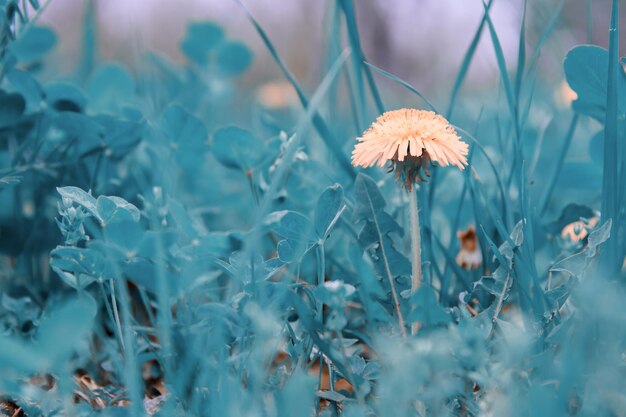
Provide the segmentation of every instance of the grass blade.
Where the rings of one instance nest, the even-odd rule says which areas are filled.
[[[477,30],[464,57],[458,74],[454,84],[446,113],[446,118],[450,120],[451,119],[457,96],[464,81],[478,45],[486,20],[487,13],[485,13]],[[487,11],[492,7],[493,0],[489,0],[487,7]]]
[[[523,6],[523,11],[521,25],[520,30],[518,52],[518,63],[516,75],[515,86],[515,91],[518,103],[519,102],[523,78],[524,78],[524,71],[526,58],[525,33],[526,20],[527,8],[527,0],[525,0]]]
[[[540,216],[544,214],[558,178],[568,151],[578,123],[578,116],[574,115],[564,139],[563,144],[558,154],[554,170],[548,180],[544,193],[539,201],[538,208],[538,212]]]
[[[592,0],[586,0],[587,25],[587,42],[588,44],[592,44],[593,38],[593,19]]]
[[[340,0],[340,4],[345,15],[350,44],[354,52],[353,58],[354,62],[355,73],[357,73],[357,87],[363,88],[360,70],[364,73],[371,93],[376,105],[379,114],[384,112],[385,108],[378,90],[369,67],[365,65],[367,59],[361,46],[358,28],[355,16],[354,6],[352,0]],[[362,103],[365,105],[364,92],[360,91],[359,94],[363,99]]]
[[[622,264],[619,253],[618,230],[621,223],[616,190],[620,190],[625,184],[618,184],[622,181],[618,177],[618,154],[617,150],[621,148],[618,144],[618,72],[621,68],[619,62],[619,36],[618,19],[619,13],[618,0],[612,0],[611,22],[609,32],[609,59],[606,114],[604,138],[604,160],[602,190],[601,212],[602,222],[612,219],[611,238],[607,241],[603,257],[609,273],[618,274]]]
[[[349,50],[345,50],[330,69],[324,78],[307,107],[305,112],[297,123],[295,137],[290,144],[285,152],[285,156],[281,160],[281,162],[274,173],[268,189],[260,203],[256,224],[259,225],[263,218],[268,211],[271,203],[276,194],[285,172],[287,168],[291,163],[298,149],[305,130],[317,112],[317,108],[335,78],[341,69],[350,54]]]
[[[420,92],[407,82],[392,74],[368,62],[364,64],[373,69],[382,75],[397,83],[401,85],[416,95],[426,103],[431,110],[437,113],[438,112],[434,105],[423,95]]]
[[[508,106],[513,120],[516,126],[516,136],[519,137],[519,133],[517,123],[517,114],[515,102],[515,96],[508,72],[506,67],[506,63],[503,51],[494,25],[489,15],[489,11],[486,3],[482,2],[485,9],[485,14],[496,56],[498,66],[504,87]]]
[[[295,89],[301,103],[304,108],[317,108],[317,106],[309,106],[309,101],[295,77],[280,57],[266,33],[241,0],[237,1],[261,38],[266,47],[286,78]],[[324,120],[316,109],[312,116],[312,121],[314,126],[329,149],[338,161],[341,167],[350,178],[354,179],[356,175],[355,171],[347,156],[342,152],[341,147]]]
[[[534,49],[528,66],[529,70],[534,69],[540,55],[543,46],[549,37],[553,30],[563,9],[565,0],[561,0],[554,13],[546,26],[542,32],[536,45]]]

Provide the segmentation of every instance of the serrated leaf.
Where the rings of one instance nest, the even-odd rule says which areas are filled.
[[[490,294],[496,296],[500,296],[504,288],[505,281],[497,279],[491,276],[482,276],[481,279],[474,283],[474,290],[481,288],[488,292]]]
[[[610,233],[612,221],[610,219],[595,229],[589,234],[587,246],[582,251],[567,257],[555,263],[550,269],[551,271],[566,272],[577,277],[582,277],[589,263],[591,258],[595,257],[597,253],[597,247],[604,242],[610,237]]]
[[[449,316],[438,303],[436,294],[433,288],[428,285],[422,285],[412,297],[412,304],[416,307],[409,315],[407,319],[410,322],[419,322],[422,327],[430,327],[443,325],[447,325],[451,320]]]
[[[411,267],[410,262],[399,252],[395,248],[393,241],[390,236],[394,232],[401,235],[402,229],[384,209],[386,203],[374,181],[369,177],[363,174],[358,174],[355,184],[356,203],[354,209],[354,221],[365,223],[359,232],[358,240],[362,248],[368,253],[378,275],[386,278],[390,286],[393,285],[393,278],[402,275],[410,275]]]
[[[587,257],[591,257],[595,256],[596,252],[598,246],[608,240],[610,236],[611,229],[612,223],[612,219],[608,219],[606,222],[589,233],[588,240],[588,244],[586,252]]]
[[[554,264],[550,269],[550,271],[561,272],[566,272],[574,276],[581,277],[587,265],[587,259],[583,252],[581,252],[567,257]]]
[[[578,281],[576,278],[570,277],[562,284],[555,288],[551,289],[545,293],[547,299],[550,303],[553,311],[558,311],[569,297],[571,293],[578,283]]]

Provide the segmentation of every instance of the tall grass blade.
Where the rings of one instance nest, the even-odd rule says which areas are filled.
[[[536,65],[542,49],[545,43],[553,31],[564,6],[565,0],[561,0],[555,10],[551,18],[542,32],[533,50],[533,53],[530,60],[528,61],[528,65],[529,71],[533,70]]]
[[[365,64],[367,59],[361,45],[355,13],[353,0],[340,0],[340,4],[345,15],[350,44],[354,52],[353,58],[355,73],[357,73],[357,88],[363,88],[362,79],[360,72],[362,70],[365,76],[371,93],[377,108],[379,114],[384,112],[385,108],[371,72],[369,68]],[[364,92],[358,92],[363,99],[362,103],[365,105]]]
[[[437,113],[438,112],[434,105],[421,93],[411,85],[407,82],[392,74],[368,62],[364,62],[366,66],[370,67],[382,75],[399,84],[407,89],[416,95],[426,103],[431,110]]]
[[[593,40],[593,15],[592,0],[586,0],[587,25],[587,42],[588,44],[592,44]]]
[[[292,72],[288,68],[276,50],[266,33],[254,17],[241,0],[237,1],[261,38],[264,44],[279,67],[283,74],[294,88],[303,107],[310,108],[308,99]],[[348,176],[353,179],[356,177],[355,171],[347,156],[343,153],[339,142],[334,136],[326,123],[317,110],[312,115],[313,124],[322,139],[338,161],[341,167]]]
[[[526,60],[526,25],[527,5],[528,1],[524,0],[522,18],[521,22],[519,39],[518,52],[518,61],[515,84],[515,92],[517,100],[517,103],[519,103],[522,85],[523,80]]]
[[[78,71],[79,79],[84,80],[88,77],[95,65],[97,57],[97,29],[96,8],[93,0],[89,0],[86,4],[83,25],[82,50],[82,54]]]
[[[612,219],[611,237],[607,242],[603,254],[603,259],[608,272],[612,274],[618,274],[621,267],[623,256],[619,254],[619,246],[618,233],[621,222],[620,210],[616,191],[625,186],[618,176],[618,154],[617,150],[621,148],[618,143],[618,73],[621,69],[619,62],[619,28],[618,24],[619,8],[619,0],[613,0],[609,37],[609,59],[606,113],[604,137],[604,161],[602,187],[601,212],[602,222]]]
[[[519,137],[519,126],[517,126],[517,116],[515,94],[508,73],[505,59],[502,47],[494,25],[489,14],[489,10],[486,3],[483,1],[483,5],[485,10],[485,14],[494,49],[496,55],[497,63],[504,87],[507,103],[513,120],[515,125],[516,136]]]
[[[274,172],[269,186],[260,203],[257,213],[257,217],[256,226],[258,226],[269,210],[271,203],[275,197],[287,168],[292,162],[298,149],[304,135],[305,130],[314,118],[319,106],[330,86],[350,55],[350,51],[346,49],[333,65],[325,76],[311,100],[308,104],[305,112],[300,118],[296,126],[296,132],[289,145],[280,163]]]
[[[557,156],[556,162],[554,166],[554,169],[547,181],[544,193],[543,194],[539,201],[538,208],[538,212],[540,216],[544,214],[547,207],[565,160],[565,158],[570,147],[578,122],[578,117],[576,114],[570,123],[569,127]]]
[[[487,13],[486,11],[474,35],[461,64],[461,66],[454,83],[451,94],[447,110],[446,111],[446,118],[450,120],[451,119],[456,102],[457,96],[465,79],[467,72],[472,61],[483,31],[484,26],[486,22]],[[494,0],[489,0],[487,7],[487,12],[491,7]]]

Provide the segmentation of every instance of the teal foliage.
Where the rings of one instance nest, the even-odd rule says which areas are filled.
[[[244,72],[251,64],[253,59],[253,55],[250,49],[244,44],[238,41],[230,40],[226,38],[223,30],[219,25],[209,22],[197,22],[189,25],[186,36],[180,45],[181,50],[188,59],[193,63],[202,67],[211,67],[222,76],[237,76]]]
[[[18,62],[23,63],[30,63],[40,61],[55,45],[57,41],[56,35],[52,29],[46,27],[36,26],[32,26],[12,43],[9,49],[12,54],[14,54]]]
[[[554,86],[544,83],[537,60],[561,19],[564,6],[542,5],[550,18],[531,47],[524,6],[516,68],[508,64],[491,13],[492,0],[483,4],[480,24],[459,67],[450,98],[431,97],[367,58],[357,23],[358,1],[329,2],[329,41],[317,86],[304,85],[292,73],[260,23],[241,7],[278,69],[295,91],[299,103],[287,102],[285,112],[266,108],[241,80],[254,63],[252,49],[215,22],[192,22],[179,44],[183,64],[149,52],[133,66],[103,59],[96,48],[96,8],[91,4],[85,18],[83,55],[74,74],[59,75],[54,68],[56,34],[36,21],[44,11],[39,1],[0,0],[0,412],[11,403],[27,416],[372,416],[622,416],[624,410],[625,292],[626,174],[624,155],[626,76],[617,58],[619,29],[615,20],[609,50],[589,45],[577,46],[559,60],[558,72],[578,95],[570,107],[554,102]],[[434,167],[431,182],[419,184],[416,196],[420,204],[423,280],[419,289],[411,289],[411,251],[407,195],[392,176],[374,167],[362,173],[349,163],[354,137],[388,105],[407,102],[416,107],[442,108],[471,148],[468,170]],[[502,90],[496,97],[464,93],[463,85],[481,36],[493,46]],[[468,243],[458,239],[473,225],[477,268],[459,262]],[[385,86],[401,87],[396,97]]]
[[[245,173],[257,166],[264,158],[264,148],[263,143],[250,132],[244,129],[233,126],[220,129],[214,133],[212,141],[212,152],[216,159],[225,166],[232,168],[239,169]]]
[[[408,288],[408,278],[410,274],[410,263],[406,257],[397,250],[394,238],[403,235],[403,230],[397,222],[385,210],[386,203],[375,182],[369,177],[360,173],[355,182],[355,191],[356,203],[353,216],[355,223],[362,224],[357,240],[365,254],[369,257],[381,281],[388,292],[394,291],[398,293]],[[398,291],[394,288],[399,285]]]
[[[564,63],[564,69],[567,82],[576,93],[577,97],[573,104],[573,110],[595,118],[603,123],[605,119],[608,85],[607,77],[609,65],[609,54],[607,50],[598,46],[584,45],[573,48],[566,57]],[[626,112],[626,72],[622,71],[618,74],[617,96],[619,100],[619,111],[623,116]]]
[[[207,63],[209,53],[223,41],[224,35],[223,29],[218,25],[211,22],[205,22],[201,23],[193,23],[189,25],[186,36],[181,43],[181,50],[188,58],[199,65],[203,65]]]

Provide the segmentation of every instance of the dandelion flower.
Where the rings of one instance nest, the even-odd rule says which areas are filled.
[[[564,108],[568,108],[577,98],[577,94],[570,86],[566,81],[563,81],[558,88],[554,94],[554,98],[557,104],[558,104]]]
[[[456,263],[464,269],[477,269],[482,263],[482,254],[478,245],[476,232],[474,227],[470,226],[467,230],[457,232],[457,236],[460,242],[461,247],[456,257]]]
[[[588,234],[589,230],[593,229],[597,225],[599,218],[594,216],[586,222],[582,220],[575,221],[567,225],[562,229],[561,234],[562,239],[568,239],[575,243],[580,241],[586,238]]]
[[[370,167],[376,164],[382,168],[389,160],[391,164],[390,169],[409,191],[418,180],[424,181],[421,170],[429,177],[429,163],[434,162],[442,166],[454,165],[463,170],[467,163],[468,145],[460,139],[455,130],[444,117],[431,111],[412,109],[400,109],[383,113],[358,140],[352,154],[352,162],[354,166]]]
[[[285,81],[271,81],[264,84],[258,89],[256,94],[258,102],[264,107],[271,110],[277,110],[284,109],[297,104],[298,98],[295,90],[289,82]]]
[[[422,171],[429,177],[429,165],[433,162],[443,166],[454,165],[463,170],[467,165],[468,145],[460,139],[455,130],[444,117],[430,111],[405,108],[386,112],[379,116],[357,141],[352,154],[352,165],[368,168],[376,164],[381,167],[390,162],[389,172],[393,171],[397,179],[408,192],[410,208],[409,216],[410,222],[412,276],[411,285],[411,292],[416,293],[421,284],[421,245],[417,194],[412,192],[413,186],[419,181],[425,181]],[[411,328],[413,335],[419,328],[419,323],[412,323]]]

